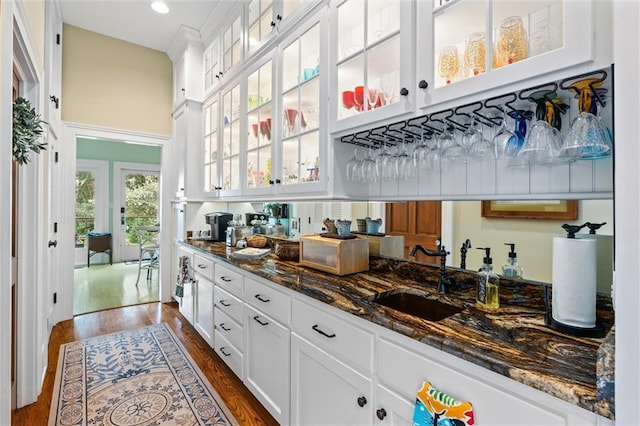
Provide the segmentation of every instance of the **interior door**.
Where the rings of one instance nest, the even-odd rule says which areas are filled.
[[[410,257],[409,252],[414,245],[419,244],[428,249],[436,250],[436,240],[441,237],[441,201],[412,201],[408,202],[387,203],[385,207],[386,226],[385,233],[389,235],[399,235],[404,236],[404,258],[428,263],[439,264],[439,259],[427,256],[419,252],[415,257]]]
[[[11,407],[13,410],[16,406],[16,333],[17,329],[16,325],[17,311],[18,259],[17,255],[18,251],[18,237],[17,233],[18,227],[18,189],[19,167],[17,161],[12,161],[12,179],[11,202],[12,215],[11,236],[11,308]],[[13,76],[13,80],[12,101],[18,97],[19,89],[19,80],[17,75],[14,71]]]
[[[120,210],[113,213],[119,215],[119,226],[114,228],[115,233],[114,238],[119,243],[119,259],[124,261],[129,260],[138,260],[139,254],[137,228],[143,226],[151,226],[159,223],[159,179],[160,175],[158,166],[152,166],[141,168],[121,168],[119,191],[120,191]]]

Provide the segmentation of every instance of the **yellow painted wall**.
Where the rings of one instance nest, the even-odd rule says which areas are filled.
[[[171,136],[172,130],[171,110],[172,106],[172,63],[166,53],[137,45],[65,24],[63,30],[62,87],[62,117],[64,121]]]
[[[471,239],[473,248],[469,252],[467,258],[467,268],[477,270],[481,265],[484,252],[475,248],[480,247],[491,247],[494,269],[500,274],[510,248],[503,243],[515,243],[519,262],[525,269],[524,278],[545,282],[552,282],[552,251],[553,237],[567,235],[560,226],[567,221],[545,220],[534,220],[486,218],[481,217],[481,202],[462,201],[454,203],[454,241],[450,248],[455,266],[460,264],[460,246],[465,239]],[[598,233],[602,235],[613,235],[613,202],[609,200],[579,200],[579,215],[578,220],[568,222],[572,224],[581,224],[588,221],[595,223],[608,222]]]
[[[41,0],[29,0],[24,2],[25,11],[27,15],[31,29],[34,44],[38,57],[33,59],[38,61],[37,66],[40,71],[44,71],[45,43],[45,2]]]

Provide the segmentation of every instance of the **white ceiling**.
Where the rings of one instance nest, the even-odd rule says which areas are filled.
[[[59,0],[61,5],[62,17],[64,23],[154,49],[167,52],[181,25],[200,30],[209,16],[219,3],[231,0],[164,0],[170,10],[169,14],[161,15],[152,10],[150,6],[152,0]]]

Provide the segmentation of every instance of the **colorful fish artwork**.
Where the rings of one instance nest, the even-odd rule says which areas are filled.
[[[474,426],[474,419],[472,405],[470,402],[461,402],[448,395],[433,388],[429,382],[424,382],[417,395],[413,418],[413,426]]]

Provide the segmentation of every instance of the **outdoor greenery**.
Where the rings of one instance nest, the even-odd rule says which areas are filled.
[[[158,176],[147,174],[127,174],[125,183],[127,191],[125,204],[127,229],[126,234],[128,244],[138,244],[138,237],[136,231],[136,227],[153,225],[158,222],[157,206],[158,202]],[[95,229],[95,177],[92,172],[77,171],[76,176],[76,245],[83,246],[87,233]],[[100,229],[95,231],[103,232],[108,231]]]
[[[37,153],[46,149],[46,143],[39,140],[43,131],[42,124],[45,123],[31,106],[30,102],[22,97],[17,97],[13,103],[13,159],[22,165],[27,164],[30,160],[30,152]]]

